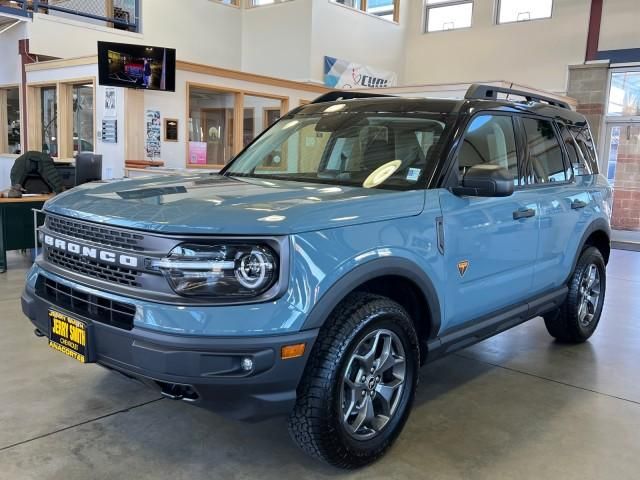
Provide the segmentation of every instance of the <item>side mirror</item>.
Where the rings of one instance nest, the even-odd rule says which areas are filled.
[[[462,180],[462,186],[452,188],[452,193],[459,196],[499,197],[504,197],[512,195],[514,191],[514,178],[507,169],[494,165],[475,165],[467,171]]]

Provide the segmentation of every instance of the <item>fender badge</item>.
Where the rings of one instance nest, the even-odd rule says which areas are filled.
[[[469,261],[468,260],[464,260],[459,262],[458,262],[457,266],[460,276],[463,277],[468,269],[469,265]]]

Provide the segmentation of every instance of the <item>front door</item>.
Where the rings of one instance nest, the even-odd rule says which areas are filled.
[[[506,168],[514,177],[516,191],[508,198],[459,197],[444,189],[440,197],[443,216],[445,247],[445,263],[447,282],[443,331],[449,331],[475,319],[527,300],[530,296],[538,246],[539,224],[538,208],[535,191],[520,188],[520,156],[518,152],[513,118],[509,115],[480,113],[469,122],[455,164],[461,179],[467,169],[477,164],[493,164]]]
[[[640,123],[614,123],[607,126],[607,146],[601,167],[601,172],[606,175],[614,190],[614,200],[611,223],[614,229],[634,231],[640,231]],[[640,241],[640,234],[637,239]]]

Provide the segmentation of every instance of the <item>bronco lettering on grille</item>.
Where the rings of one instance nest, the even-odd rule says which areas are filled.
[[[103,262],[133,268],[138,267],[138,257],[81,245],[81,244],[54,237],[45,233],[43,239],[44,244],[50,247]]]

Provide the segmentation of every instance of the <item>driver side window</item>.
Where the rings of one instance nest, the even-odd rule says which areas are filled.
[[[482,114],[473,118],[463,137],[462,144],[458,154],[459,180],[463,178],[468,169],[477,165],[495,165],[506,169],[514,178],[515,185],[519,185],[518,162],[514,127],[512,117],[507,115],[498,115]]]

